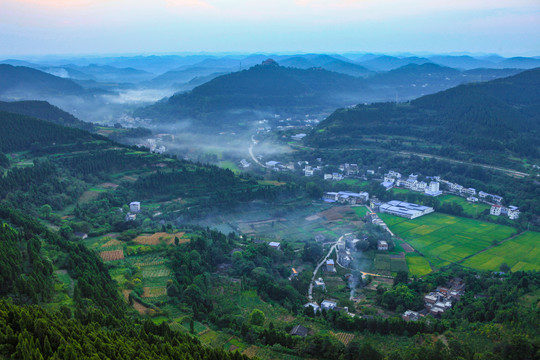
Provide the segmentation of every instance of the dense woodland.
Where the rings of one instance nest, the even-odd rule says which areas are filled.
[[[74,359],[89,358],[144,359],[249,359],[235,352],[231,353],[201,345],[197,340],[190,336],[171,331],[167,325],[157,326],[150,320],[140,323],[125,321],[113,328],[100,327],[99,322],[82,322],[61,311],[49,312],[38,306],[23,307],[15,305],[5,300],[0,300],[0,356],[8,358],[25,359]]]
[[[85,122],[78,119],[76,117],[45,101],[20,101],[8,102],[0,101],[0,110],[2,111],[24,115],[54,123],[60,125],[77,128],[88,131],[93,131],[96,127],[91,123]]]
[[[377,146],[398,151],[403,150],[431,153],[461,160],[469,160],[500,165],[506,162],[505,158],[510,154],[529,159],[536,159],[540,158],[538,136],[540,130],[537,111],[540,88],[538,87],[540,70],[534,69],[508,78],[482,83],[464,85],[402,104],[386,103],[359,105],[353,108],[337,110],[318,126],[306,139],[308,144],[321,148],[363,146],[367,148]],[[527,94],[520,97],[514,94]]]

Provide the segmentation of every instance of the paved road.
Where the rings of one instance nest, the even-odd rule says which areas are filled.
[[[249,147],[249,153],[253,161],[260,166],[264,168],[267,168],[267,166],[266,166],[260,162],[259,161],[255,156],[253,152],[253,149],[254,145],[258,142],[254,139],[253,135],[251,138],[252,142]]]

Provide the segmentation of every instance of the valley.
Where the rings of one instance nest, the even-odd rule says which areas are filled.
[[[105,332],[117,348],[122,341],[155,356],[152,341],[161,342],[170,356],[183,356],[185,346],[204,358],[255,358],[270,359],[357,358],[359,351],[383,358],[419,359],[425,353],[447,359],[495,354],[504,359],[506,349],[537,349],[536,302],[539,292],[540,191],[538,187],[537,69],[450,70],[421,58],[386,58],[356,63],[333,57],[273,57],[279,60],[253,59],[253,67],[234,72],[238,58],[183,58],[185,70],[173,69],[175,79],[186,79],[199,71],[191,67],[213,64],[200,73],[213,78],[157,103],[134,102],[96,123],[86,122],[45,101],[0,102],[0,227],[2,288],[0,321],[19,334],[35,334],[29,323],[16,328],[14,317],[32,316],[45,325],[49,345],[27,346],[43,353],[83,356],[85,349],[65,349],[56,334],[71,326],[79,329],[73,341],[81,344]],[[102,96],[87,87],[103,81],[131,81],[143,84],[181,81],[153,77],[150,62],[122,59],[147,64],[137,70],[88,65],[69,66],[70,81],[84,82],[74,95],[65,81],[54,80],[57,91],[68,96]],[[409,218],[384,212],[393,201],[432,209]],[[431,91],[446,90],[411,101],[376,103],[376,99],[390,101],[394,86],[415,88],[404,93],[412,99]],[[19,354],[23,346],[2,346],[0,356]],[[498,80],[451,87],[477,78],[477,74]],[[12,344],[13,335],[0,329],[0,340]],[[108,348],[96,346],[92,351],[113,358]],[[328,95],[350,90],[357,105],[349,106],[350,95]],[[417,92],[426,75],[435,83]],[[438,59],[464,63],[481,61],[455,58]]]

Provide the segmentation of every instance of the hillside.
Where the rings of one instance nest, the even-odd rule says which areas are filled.
[[[0,64],[0,97],[7,98],[19,98],[32,99],[33,95],[47,96],[64,95],[81,95],[84,91],[82,87],[71,80],[62,78],[34,69],[22,66],[13,66],[5,64]]]
[[[538,112],[540,105],[540,69],[535,69],[509,77],[488,82],[463,85],[403,104],[380,103],[368,105],[359,105],[351,109],[341,109],[336,111],[318,126],[306,140],[308,144],[319,147],[351,146],[373,137],[391,137],[391,141],[380,143],[396,150],[412,150],[452,156],[458,156],[457,152],[473,153],[485,160],[494,157],[504,157],[512,155],[534,159],[539,159],[540,119]]]
[[[356,78],[341,74],[330,72],[319,68],[307,70],[281,67],[275,61],[269,61],[262,65],[258,65],[246,70],[221,76],[193,89],[191,92],[176,94],[164,102],[136,111],[135,116],[145,117],[160,121],[172,121],[188,118],[199,120],[198,125],[208,126],[227,125],[228,117],[233,111],[235,120],[244,112],[260,111],[272,113],[279,112],[304,112],[328,110],[336,106],[343,106],[348,102],[344,99],[356,96],[363,88],[362,83]]]
[[[80,120],[72,115],[53,105],[52,105],[45,101],[28,101],[6,102],[0,101],[0,111],[2,111],[24,115],[40,119],[60,125],[77,128],[89,131],[94,131],[94,125]]]

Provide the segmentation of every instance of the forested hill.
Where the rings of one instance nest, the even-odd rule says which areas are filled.
[[[0,143],[0,152],[26,151],[31,150],[36,152],[45,153],[49,151],[57,151],[59,147],[69,144],[106,140],[102,136],[94,135],[82,130],[57,125],[49,122],[18,114],[0,111]]]
[[[540,67],[509,77],[488,82],[463,85],[403,104],[383,103],[360,105],[350,109],[339,109],[322,122],[306,139],[308,144],[321,148],[328,147],[359,145],[368,138],[377,138],[384,141],[370,143],[397,150],[412,150],[435,153],[447,156],[459,156],[455,151],[471,154],[484,154],[489,157],[499,155],[500,159],[507,155],[517,155],[528,158],[539,158],[540,134]]]
[[[126,305],[119,295],[115,283],[111,278],[106,267],[97,254],[82,245],[71,242],[48,230],[36,220],[16,210],[0,205],[0,295],[11,299],[0,299],[0,358],[27,359],[75,359],[90,358],[137,359],[248,359],[242,355],[204,346],[196,339],[188,335],[171,330],[167,324],[156,325],[149,319],[143,323],[134,321],[126,315]],[[53,262],[74,279],[73,299],[65,301],[59,307],[21,306],[31,304],[45,304],[54,299],[58,281],[53,274]],[[52,262],[46,254],[55,256]]]
[[[30,99],[36,96],[78,95],[84,94],[84,89],[71,80],[58,77],[32,68],[21,66],[13,66],[5,64],[0,64],[0,96],[12,98],[21,97],[21,98]]]
[[[330,109],[347,104],[346,99],[361,91],[363,87],[361,80],[347,75],[331,72],[320,68],[302,69],[281,67],[275,62],[269,60],[264,63],[246,70],[225,75],[216,78],[186,93],[176,94],[166,101],[136,111],[136,116],[169,121],[181,120],[183,118],[193,118],[199,120],[198,124],[206,126],[222,125],[227,122],[227,115],[235,113],[230,120],[238,119],[238,112],[245,110],[292,113]]]
[[[32,117],[54,123],[60,125],[77,128],[89,131],[93,131],[95,126],[91,123],[85,122],[76,118],[76,117],[45,101],[38,101],[30,100],[28,101],[24,101],[6,102],[0,101],[0,111],[15,113]]]

